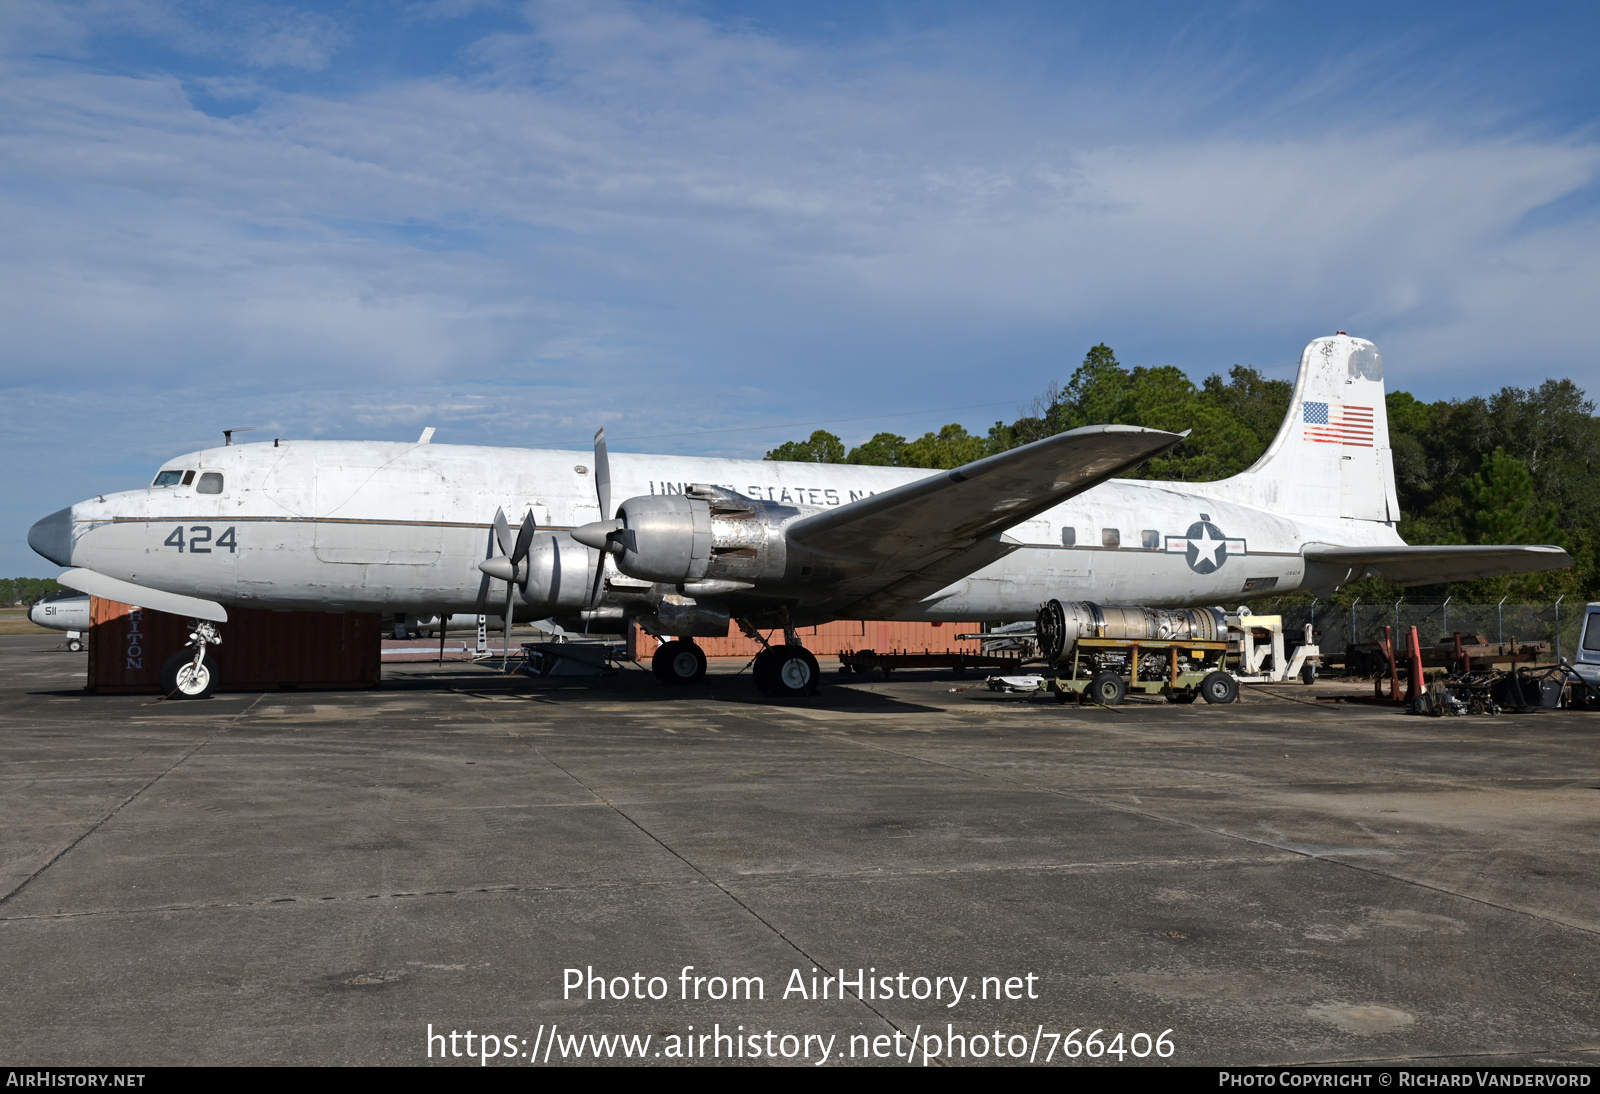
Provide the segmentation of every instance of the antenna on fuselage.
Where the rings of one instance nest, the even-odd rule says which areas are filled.
[[[253,431],[260,427],[236,427],[231,429],[223,429],[225,440],[225,446],[231,446],[234,444],[233,439],[233,434],[237,432]]]

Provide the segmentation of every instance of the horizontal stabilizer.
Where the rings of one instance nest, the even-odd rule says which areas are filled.
[[[66,571],[58,579],[60,584],[100,598],[189,618],[195,618],[215,622],[226,622],[228,617],[225,609],[215,602],[154,589],[110,577],[87,569],[78,568]]]
[[[1572,565],[1572,558],[1563,548],[1550,545],[1434,545],[1371,547],[1346,547],[1326,545],[1309,545],[1302,552],[1308,563],[1350,568],[1351,574],[1339,580],[1340,584],[1370,575],[1380,576],[1405,586],[1438,584],[1564,568]]]

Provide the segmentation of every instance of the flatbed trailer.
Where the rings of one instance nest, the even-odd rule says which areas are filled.
[[[1174,702],[1187,703],[1202,695],[1210,702],[1231,702],[1237,696],[1237,683],[1225,672],[1229,644],[1226,640],[1085,638],[1076,639],[1070,655],[1058,662],[1054,679],[1047,678],[1046,688],[1056,694],[1058,702],[1087,699],[1105,705],[1116,705],[1129,692],[1165,697]]]

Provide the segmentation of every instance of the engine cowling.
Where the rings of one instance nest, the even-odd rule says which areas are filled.
[[[752,499],[720,487],[696,484],[683,494],[637,496],[623,502],[614,521],[600,521],[573,530],[574,540],[614,555],[618,571],[636,579],[686,587],[686,591],[701,595],[724,594],[783,576],[785,551],[779,522],[799,510]]]
[[[535,539],[521,568],[527,576],[521,592],[521,599],[541,615],[573,614],[585,607],[594,578],[594,570],[600,556],[593,550],[574,541],[570,536],[562,534],[540,534]]]

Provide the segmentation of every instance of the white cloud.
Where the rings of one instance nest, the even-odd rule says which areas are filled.
[[[10,27],[0,95],[0,383],[38,389],[47,370],[87,406],[152,407],[186,383],[206,420],[263,399],[278,418],[340,432],[410,428],[414,405],[517,439],[612,414],[645,430],[652,416],[687,425],[835,417],[842,399],[865,411],[962,402],[925,391],[971,391],[973,403],[1030,395],[1098,339],[1205,372],[1236,360],[1294,360],[1304,340],[1339,326],[1380,340],[1397,384],[1438,392],[1537,380],[1529,365],[1597,384],[1587,333],[1600,279],[1595,219],[1524,231],[1524,216],[1595,178],[1600,145],[1544,135],[1453,133],[1436,119],[1304,126],[1296,134],[1174,125],[1194,90],[1094,83],[1041,87],[983,65],[931,62],[915,40],[840,46],[793,42],[662,10],[598,4],[536,4],[526,31],[480,40],[471,70],[403,76],[355,91],[270,91],[271,68],[334,66],[351,33],[325,18],[245,13],[221,28],[194,26],[159,5],[119,5],[126,24],[165,28],[183,49],[238,57],[240,71],[190,80],[17,55],[17,40],[84,43],[82,31],[41,6]],[[189,89],[257,104],[225,119],[197,109]],[[491,398],[451,401],[451,392],[480,383]]]

